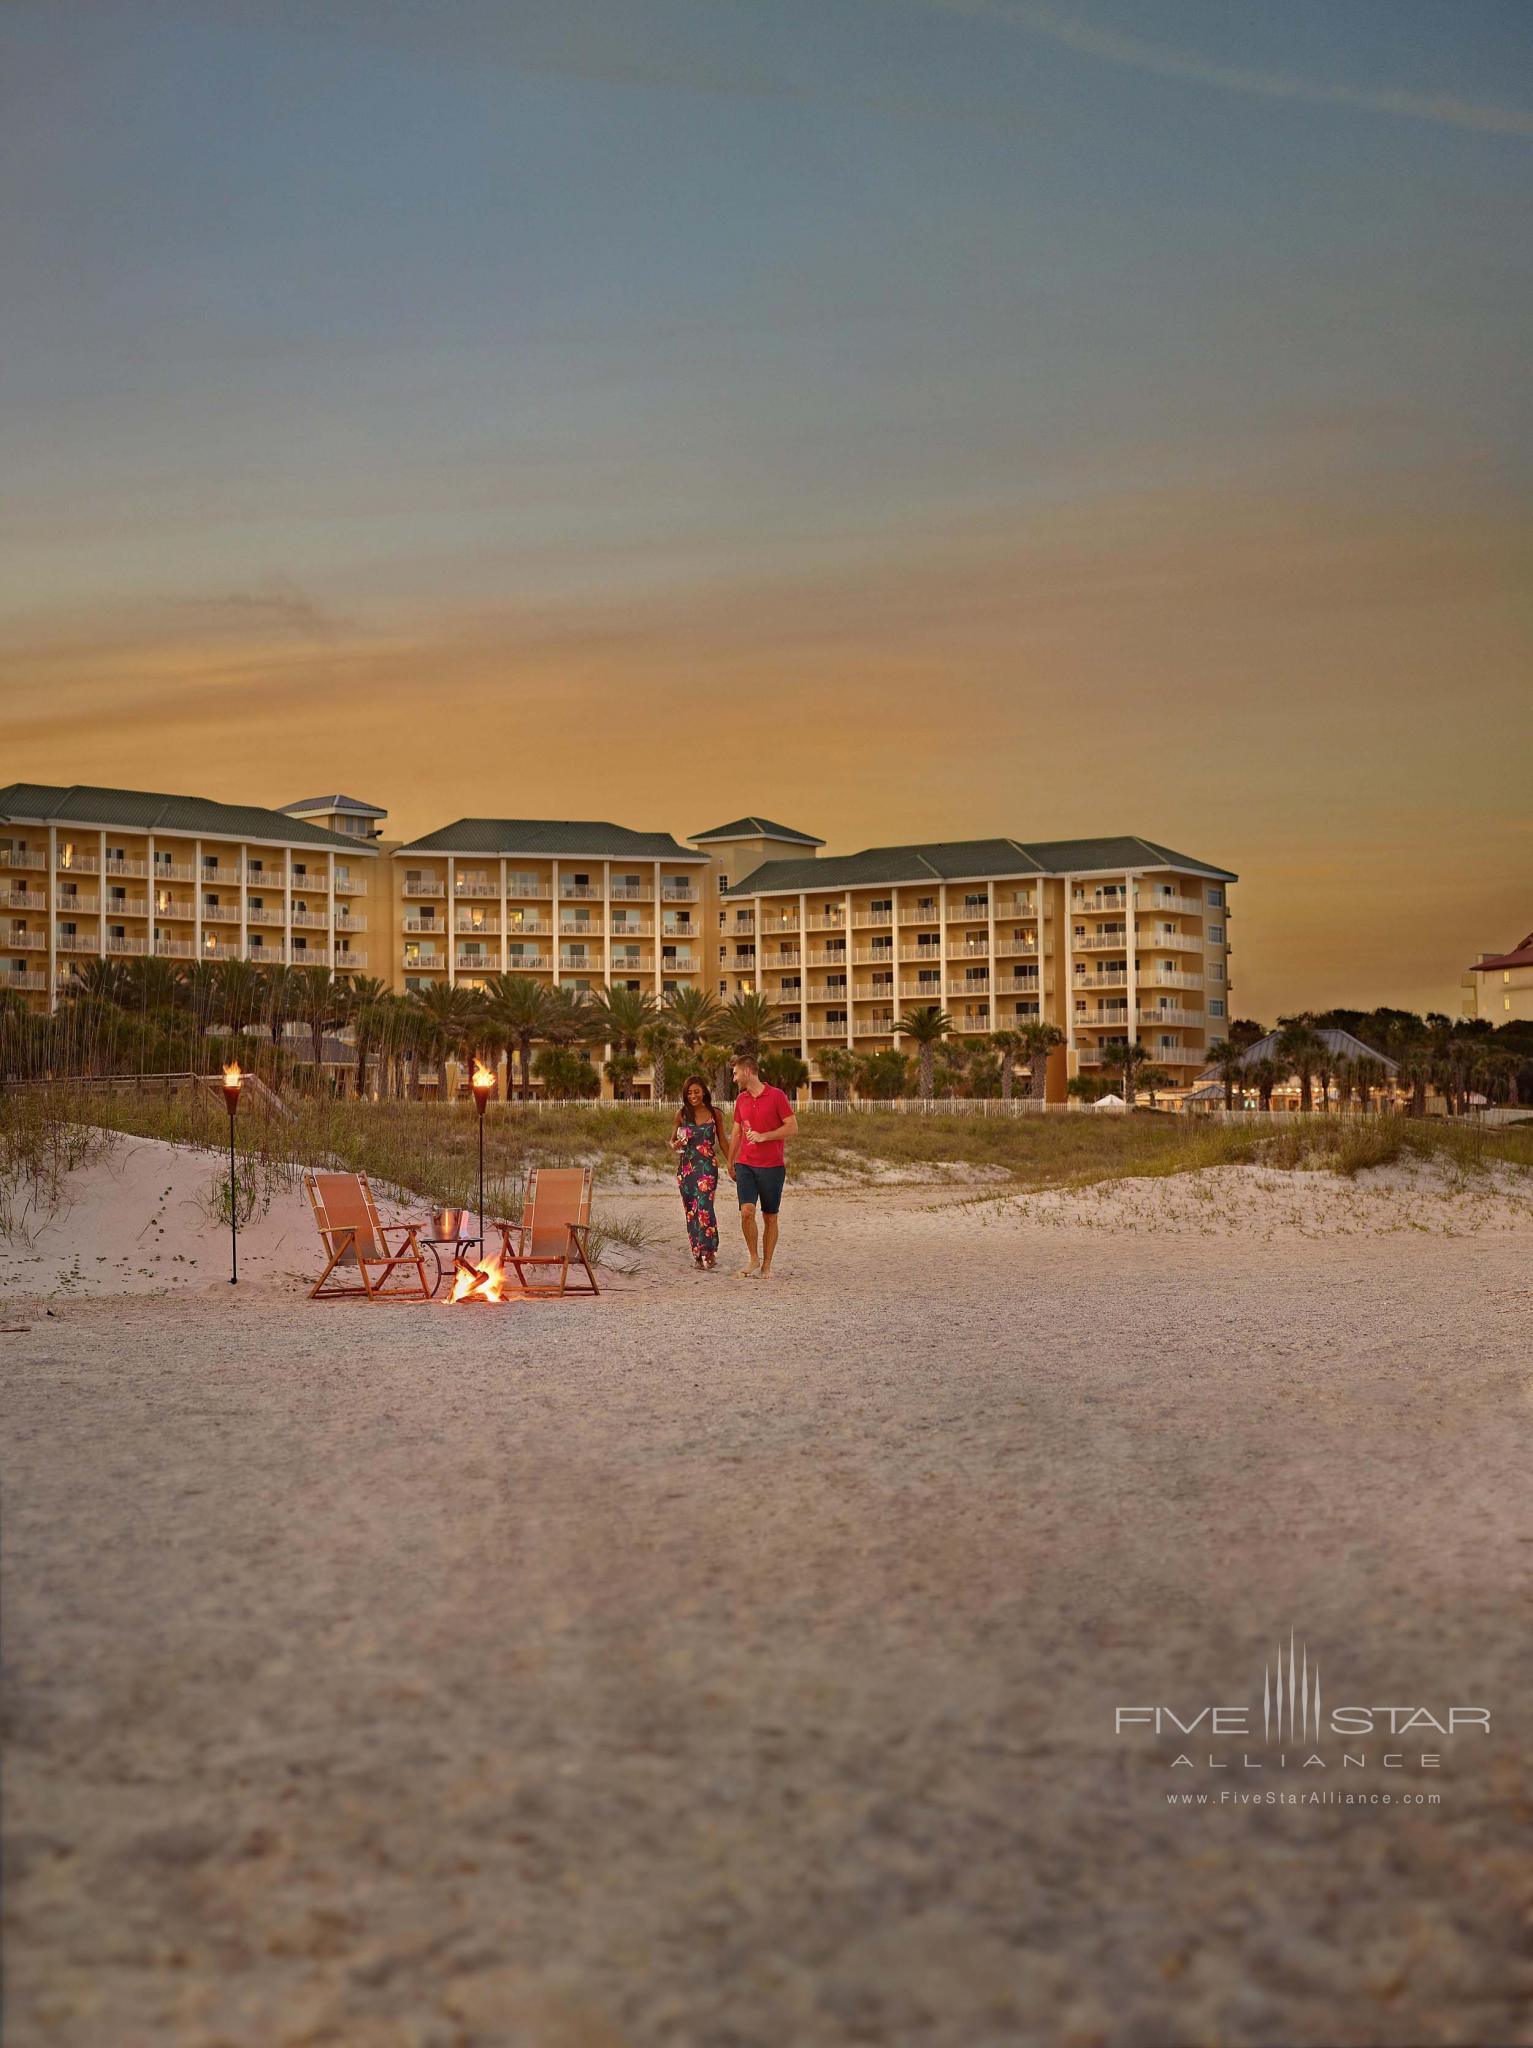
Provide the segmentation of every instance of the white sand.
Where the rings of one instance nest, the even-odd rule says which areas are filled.
[[[276,1273],[237,1298],[194,1237],[166,1243],[200,1261],[185,1297],[65,1298],[2,1346],[9,2048],[461,2048],[870,2043],[1059,2048],[1533,2042],[1529,1764],[1533,1227],[1510,1197],[1345,1184],[1264,1191],[1256,1175],[1198,1190],[1163,1180],[1064,1208],[906,1193],[788,1194],[781,1278],[765,1286],[691,1272],[674,1195],[631,1198],[672,1236],[597,1302],[469,1309],[311,1305]],[[1494,1729],[1391,1787],[1441,1792],[1441,1809],[1171,1811],[1165,1750],[1113,1736],[1116,1704],[1248,1697],[1272,1638],[1292,1624],[1325,1660],[1329,1683],[1375,1698],[1489,1703]],[[1353,1227],[1310,1235],[1321,1212]]]

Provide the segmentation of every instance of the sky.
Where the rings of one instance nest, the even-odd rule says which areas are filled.
[[[1512,0],[482,0],[6,0],[0,40],[0,781],[93,782],[277,804],[338,787],[389,808],[391,836],[471,815],[601,817],[684,836],[752,811],[825,837],[830,851],[926,839],[1141,834],[1234,869],[1235,1011],[1383,1002],[1457,1009],[1463,967],[1533,928],[1529,333],[1533,333],[1533,8]]]

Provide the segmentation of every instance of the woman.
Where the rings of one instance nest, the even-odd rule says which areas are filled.
[[[699,1075],[686,1079],[669,1144],[677,1155],[677,1182],[682,1197],[693,1261],[699,1270],[714,1270],[719,1238],[714,1206],[720,1163],[728,1154],[723,1120],[712,1102],[709,1088]]]

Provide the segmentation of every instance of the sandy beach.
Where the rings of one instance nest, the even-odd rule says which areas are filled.
[[[55,1286],[68,1246],[46,1236],[2,1271],[7,2043],[75,2048],[614,2048],[614,2044],[1065,2044],[1073,2048],[1533,2042],[1529,1766],[1533,1217],[1513,1187],[1230,1170],[1077,1195],[974,1201],[951,1188],[789,1192],[780,1275],[768,1287],[690,1271],[673,1194],[635,1189],[614,1200],[669,1234],[597,1301],[470,1309],[309,1305],[298,1283],[314,1247],[281,1201],[236,1295],[210,1224],[188,1222],[205,1155],[167,1181],[190,1270],[112,1241],[105,1265]],[[1291,1628],[1325,1670],[1331,1698],[1485,1705],[1490,1733],[1371,1743],[1353,1783],[1389,1806],[1221,1804],[1205,1740],[1180,1772],[1170,1740],[1114,1731],[1118,1705],[1260,1698],[1264,1659]],[[80,1227],[166,1163],[149,1153],[95,1169],[59,1229]],[[1280,1779],[1269,1749],[1262,1773],[1222,1772],[1237,1793]]]

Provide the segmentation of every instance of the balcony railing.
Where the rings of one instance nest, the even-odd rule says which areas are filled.
[[[476,898],[498,898],[500,893],[498,881],[466,878],[460,876],[455,878],[455,895],[459,897]]]
[[[969,996],[988,995],[990,991],[989,977],[976,981],[969,981],[961,977],[948,979],[946,992],[950,996]]]
[[[455,966],[460,969],[468,968],[484,972],[498,972],[499,966],[498,948],[495,952],[472,952],[460,948],[455,955]]]
[[[445,935],[446,929],[445,922],[437,917],[406,916],[402,920],[403,930],[408,934]]]
[[[347,910],[338,909],[335,915],[334,928],[337,932],[366,932],[368,927],[367,917]]]
[[[652,919],[639,919],[628,917],[621,919],[614,917],[610,924],[610,932],[614,941],[647,937],[653,936],[654,926]]]
[[[946,951],[948,959],[975,958],[989,959],[990,950],[987,940],[961,939],[949,939]]]
[[[1036,917],[1038,908],[1037,899],[1030,895],[1018,893],[1009,896],[999,895],[996,900],[996,918]]]
[[[699,901],[699,891],[691,884],[675,884],[662,881],[660,899],[662,903],[684,903],[691,904]]]
[[[612,883],[609,894],[609,900],[614,903],[649,902],[653,900],[653,890],[650,884],[626,884]],[[740,913],[748,917],[751,913]]]
[[[62,893],[54,898],[54,908],[62,914],[94,914],[99,908],[99,899],[95,894],[70,896]],[[19,901],[13,896],[10,907],[38,909],[47,908],[46,896],[29,894]]]
[[[353,971],[366,968],[368,964],[368,954],[366,949],[357,949],[346,947],[337,947],[335,951],[334,964],[337,971]]]
[[[1137,932],[1136,948],[1140,953],[1157,952],[1181,952],[1202,953],[1205,941],[1199,936],[1181,933],[1168,933],[1150,932],[1142,923]]]
[[[1127,967],[1121,969],[1109,970],[1074,976],[1070,985],[1076,990],[1087,990],[1111,988],[1125,988],[1127,984]]]
[[[105,949],[108,955],[146,955],[148,951],[148,939],[143,936],[124,936],[108,935],[105,944]]]
[[[108,855],[100,870],[105,876],[123,878],[142,878],[148,875],[148,865],[144,859],[132,856],[116,857]],[[57,866],[88,872],[95,872],[97,864],[95,855],[75,855],[73,859],[67,862],[62,858],[62,850]]]
[[[1128,896],[1123,890],[1116,893],[1073,891],[1071,897],[1071,911],[1104,914],[1125,914],[1128,906]]]
[[[157,882],[190,882],[197,879],[196,868],[190,863],[162,862],[156,861],[151,870],[152,878]]]
[[[878,927],[889,928],[894,920],[892,910],[860,910],[853,913],[852,925],[857,928]]]
[[[1040,991],[1040,980],[1035,972],[1033,975],[1003,975],[997,978],[995,986],[999,993],[1037,995]],[[1044,992],[1052,992],[1053,982],[1051,977],[1043,983]]]
[[[140,918],[146,917],[150,911],[147,899],[125,897],[118,900],[107,898],[103,904],[107,915]]]
[[[1077,933],[1072,936],[1072,950],[1077,953],[1092,951],[1126,951],[1128,941],[1126,928],[1111,927],[1092,933]]]
[[[31,950],[46,949],[48,942],[47,932],[43,931],[13,931],[0,938],[0,949],[16,949]]]
[[[403,884],[402,891],[403,896],[408,899],[441,898],[445,896],[445,884],[442,880],[422,879],[408,880]]]
[[[805,956],[807,963],[812,966],[833,966],[840,967],[847,964],[849,955],[844,949],[840,951],[822,949],[809,951]]]
[[[997,957],[1011,957],[1036,956],[1039,950],[1035,938],[998,940],[995,950]]]
[[[1166,970],[1159,970],[1151,974],[1140,974],[1137,985],[1141,992],[1149,988],[1175,987],[1181,989],[1202,990],[1205,978],[1200,974]]]
[[[474,915],[460,913],[455,920],[454,930],[461,935],[484,937],[498,937],[500,929],[499,918],[493,915]]]
[[[802,963],[800,954],[796,949],[775,955],[763,953],[759,963],[758,972],[763,975],[767,973],[799,967]]]
[[[237,923],[241,920],[239,906],[230,904],[210,905],[205,903],[202,909],[202,918],[204,923]]]
[[[328,912],[295,908],[292,910],[291,923],[294,928],[311,929],[328,929],[329,923]]]
[[[540,938],[552,935],[552,921],[546,918],[516,918],[514,912],[506,927],[507,934],[512,940],[530,938]]]
[[[1176,1008],[1158,1009],[1139,1009],[1136,1013],[1136,1019],[1139,1025],[1160,1026],[1183,1025],[1201,1027],[1205,1020],[1203,1012]]]
[[[940,923],[940,911],[934,900],[930,908],[921,908],[902,902],[899,908],[899,924],[904,925],[914,924],[935,926]]]
[[[512,974],[547,970],[550,965],[550,955],[541,951],[523,951],[520,955],[513,951],[509,957],[508,971]]]
[[[1169,915],[1184,915],[1203,916],[1207,908],[1200,900],[1180,895],[1158,897],[1144,890],[1138,890],[1135,897],[1135,908],[1142,912],[1157,912]]]
[[[47,989],[48,979],[46,971],[34,969],[7,969],[0,976],[0,987],[21,991],[42,991]]]
[[[191,939],[169,939],[157,937],[154,946],[154,956],[160,958],[189,958],[194,956],[196,949]]]
[[[881,986],[869,983],[856,983],[852,991],[854,999],[859,1001],[880,1000],[888,1002],[894,993],[891,986]]]
[[[901,982],[899,991],[901,999],[916,999],[924,1002],[939,1003],[943,997],[943,988],[940,979],[926,985],[912,979],[906,979]]]
[[[56,940],[56,950],[63,953],[97,955],[100,950],[100,941],[96,935],[76,934],[68,934],[60,932]]]
[[[603,922],[601,917],[580,919],[572,916],[561,916],[559,922],[559,930],[562,935],[600,939],[603,934]]]
[[[973,1016],[959,1016],[954,1018],[954,1028],[960,1033],[988,1033],[992,1026],[988,1005]]]
[[[589,901],[601,901],[603,897],[603,890],[595,885],[560,881],[560,900]]]
[[[799,931],[799,918],[797,912],[782,913],[772,912],[763,912],[759,924],[759,934],[763,937],[780,933],[795,932]]]
[[[851,957],[857,964],[886,964],[892,967],[895,959],[892,942],[882,948],[872,947],[854,947]]]
[[[935,967],[940,967],[943,955],[940,947],[936,945],[925,947],[914,945],[902,945],[898,951],[901,962],[929,962]]]
[[[42,853],[10,847],[0,849],[0,867],[19,870],[44,870],[47,865],[46,856]]]
[[[94,852],[87,853],[77,847],[72,849],[61,844],[56,851],[55,868],[60,871],[75,874],[97,874],[100,865],[98,855]],[[108,859],[107,872],[142,875],[145,871],[144,863],[138,860],[118,867]]]
[[[285,925],[285,912],[281,908],[251,906],[246,913],[246,925],[272,926],[281,927]]]
[[[849,994],[845,985],[835,986],[827,983],[811,984],[807,992],[809,1001],[820,1003],[828,1002],[845,1003]]]

